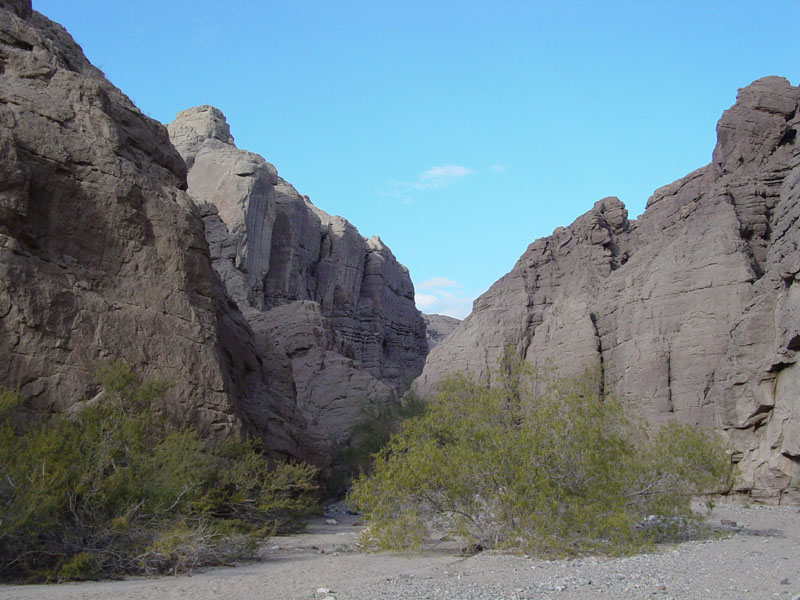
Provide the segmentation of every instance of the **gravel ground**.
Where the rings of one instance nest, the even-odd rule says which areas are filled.
[[[189,576],[129,579],[124,581],[38,586],[0,586],[0,599],[30,600],[35,599],[72,600],[82,599],[145,600],[179,599],[206,600],[213,599],[326,600],[427,599],[431,600],[638,599],[679,600],[770,599],[800,600],[800,514],[797,507],[772,507],[725,504],[715,507],[709,520],[718,526],[723,519],[737,522],[736,531],[726,538],[664,546],[653,553],[624,558],[587,558],[572,560],[548,561],[488,552],[467,558],[459,557],[450,546],[415,555],[367,554],[352,551],[358,534],[357,517],[339,513],[332,515],[337,523],[314,520],[305,534],[273,539],[263,552],[264,561],[233,568],[212,569]]]

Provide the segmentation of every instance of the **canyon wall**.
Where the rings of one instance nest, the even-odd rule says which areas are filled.
[[[449,334],[457,328],[461,321],[459,319],[445,315],[437,314],[424,314],[422,315],[426,325],[426,333],[429,350],[446,338]]]
[[[258,155],[236,148],[223,112],[207,105],[182,111],[168,127],[172,141],[188,165],[188,193],[201,209],[214,266],[249,323],[267,363],[289,365],[285,401],[298,407],[310,425],[306,433],[313,446],[332,448],[346,440],[354,424],[381,405],[395,400],[421,372],[427,350],[425,324],[414,303],[414,290],[408,271],[378,237],[364,238],[349,221],[318,209],[277,174],[276,168]]]
[[[623,204],[616,198],[604,198],[567,228],[557,228],[551,236],[533,241],[511,271],[474,302],[473,313],[429,355],[423,374],[414,384],[419,394],[430,394],[447,374],[466,370],[487,381],[503,348],[510,345],[530,364],[568,376],[589,367],[601,370],[604,390],[627,398],[654,426],[673,420],[721,429],[730,440],[741,475],[736,490],[770,502],[800,502],[800,368],[796,351],[800,350],[800,199],[800,150],[797,144],[799,90],[780,77],[766,77],[740,90],[735,105],[724,113],[717,126],[718,141],[710,164],[654,192],[640,218],[631,221]]]
[[[175,419],[198,426],[208,438],[248,433],[261,436],[272,456],[307,460],[328,469],[337,445],[346,441],[353,426],[382,403],[395,401],[422,368],[427,349],[425,324],[414,305],[414,291],[407,271],[378,237],[364,239],[347,220],[324,213],[295,191],[263,158],[236,148],[221,112],[208,106],[184,111],[168,129],[144,115],[89,62],[65,29],[32,10],[29,1],[0,1],[0,345],[0,385],[19,390],[30,419],[78,410],[84,401],[103,398],[93,373],[103,360],[123,359],[140,374],[171,383],[161,407]]]
[[[162,407],[175,418],[198,425],[209,437],[252,431],[262,435],[276,455],[301,457],[304,451],[291,436],[305,427],[301,414],[272,403],[273,391],[246,320],[231,302],[212,267],[199,210],[186,193],[186,166],[170,143],[165,127],[145,116],[91,64],[64,29],[32,10],[29,1],[3,2],[0,6],[0,335],[0,384],[19,390],[25,400],[24,409],[37,419],[67,410],[99,393],[93,372],[102,360],[123,358],[139,373],[171,382]]]
[[[453,323],[430,320],[432,351],[422,369],[428,347],[425,322],[414,306],[410,275],[378,237],[364,239],[346,219],[326,214],[297,192],[260,156],[237,149],[221,111],[206,105],[184,111],[167,128],[145,116],[89,62],[64,29],[32,10],[29,0],[0,0],[0,354],[0,384],[19,390],[30,419],[73,410],[92,398],[103,400],[93,374],[100,361],[121,357],[140,373],[172,383],[161,407],[175,419],[194,424],[210,438],[249,432],[261,436],[272,456],[309,460],[326,469],[358,420],[398,397],[417,374],[416,391],[429,395],[446,375],[466,370],[490,382],[498,356],[510,345],[533,366],[567,375],[593,366],[602,374],[603,391],[624,396],[655,427],[672,420],[718,428],[729,438],[740,473],[737,490],[768,502],[800,502],[800,250],[800,149],[797,142],[799,90],[778,76],[761,79],[740,91],[735,105],[721,116],[712,163],[653,193],[642,216],[633,220],[617,198],[604,198],[571,225],[532,243],[511,271],[475,302],[472,314],[445,337]]]

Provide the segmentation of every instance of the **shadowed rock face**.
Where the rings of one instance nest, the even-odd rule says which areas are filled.
[[[321,457],[345,439],[368,406],[387,402],[406,389],[409,382],[421,372],[427,349],[425,325],[414,304],[414,290],[408,273],[379,238],[364,239],[346,219],[324,213],[277,175],[276,169],[259,156],[236,148],[223,114],[217,108],[202,106],[183,111],[168,127],[171,139],[188,166],[188,194],[200,205],[214,266],[254,332],[266,365],[279,365],[272,378],[279,381],[288,367],[289,379],[283,378],[283,402],[298,409],[308,422],[307,441]]]
[[[511,270],[474,303],[473,312],[451,336],[432,351],[416,387],[421,394],[430,393],[446,374],[469,370],[486,380],[506,344],[514,347],[529,363],[569,375],[590,366],[601,369],[605,390],[629,397],[654,426],[673,420],[723,429],[734,444],[741,474],[739,490],[768,501],[800,501],[800,367],[796,358],[800,347],[800,154],[797,143],[799,89],[778,77],[766,77],[740,90],[736,104],[724,113],[717,126],[718,142],[710,164],[653,193],[641,218],[629,220],[624,205],[616,198],[604,198],[567,228],[558,228],[551,236],[534,241]]]
[[[20,389],[28,410],[41,416],[62,410],[97,393],[92,373],[100,359],[124,358],[139,372],[172,382],[164,405],[175,417],[200,426],[207,435],[222,436],[247,429],[262,435],[276,455],[304,456],[291,434],[305,426],[298,414],[277,407],[247,322],[231,303],[211,264],[200,213],[186,193],[186,167],[163,126],[144,115],[91,64],[63,28],[30,9],[30,2],[0,2],[0,316],[0,384]]]
[[[207,106],[185,112],[169,127],[182,155],[172,146],[166,128],[145,116],[90,63],[64,29],[32,10],[29,2],[1,0],[0,5],[0,333],[0,384],[21,390],[27,410],[42,417],[65,410],[97,393],[93,372],[100,359],[123,358],[138,372],[172,382],[163,407],[176,418],[195,424],[211,437],[249,430],[264,438],[271,454],[309,460],[322,467],[330,465],[332,448],[346,438],[365,407],[394,398],[421,370],[427,350],[424,323],[415,307],[409,274],[378,238],[364,239],[346,220],[324,214],[295,192],[262,157],[236,149],[222,113]]]

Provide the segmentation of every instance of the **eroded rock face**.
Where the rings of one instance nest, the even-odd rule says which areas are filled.
[[[291,432],[305,427],[298,414],[283,411],[272,402],[273,393],[247,322],[232,304],[212,267],[200,212],[186,193],[186,165],[171,145],[165,127],[146,117],[90,63],[64,29],[31,9],[30,2],[0,2],[0,326],[0,384],[21,390],[26,409],[41,416],[65,410],[97,393],[93,373],[100,359],[123,358],[140,373],[172,382],[164,406],[174,417],[193,423],[210,436],[224,436],[247,429],[263,436],[276,455],[304,456]]]
[[[453,331],[454,331],[461,322],[459,319],[445,315],[435,314],[423,314],[422,316],[425,322],[427,339],[429,349],[431,349],[443,340]]]
[[[800,368],[796,357],[800,346],[800,198],[800,151],[797,144],[799,90],[780,77],[764,77],[740,91],[735,105],[721,117],[712,163],[653,193],[641,218],[629,221],[624,205],[616,198],[604,198],[571,225],[531,244],[512,270],[475,302],[472,313],[450,337],[432,351],[416,387],[421,394],[430,393],[446,374],[467,370],[487,379],[505,345],[511,345],[535,367],[553,367],[559,374],[571,374],[592,366],[601,369],[605,390],[634,399],[639,409],[654,426],[673,420],[721,428],[734,444],[741,474],[738,490],[771,502],[800,502],[800,424]]]
[[[281,356],[265,363],[289,363],[292,381],[284,381],[284,401],[298,408],[308,422],[308,442],[321,457],[346,438],[366,406],[391,401],[421,370],[427,350],[424,323],[414,304],[414,290],[408,273],[379,238],[364,239],[346,219],[324,213],[277,175],[276,169],[259,156],[236,148],[222,112],[208,105],[182,111],[168,127],[171,139],[189,166],[188,191],[202,211],[214,266],[255,333],[257,345]]]
[[[93,67],[64,29],[31,10],[30,2],[0,0],[0,256],[0,384],[21,390],[26,410],[41,417],[68,410],[97,393],[93,372],[100,360],[121,357],[140,373],[172,382],[163,407],[175,417],[198,425],[207,436],[224,436],[247,430],[263,437],[274,456],[309,460],[322,467],[330,465],[332,447],[345,439],[365,405],[389,401],[420,371],[426,350],[424,325],[413,303],[413,290],[408,274],[378,238],[364,240],[346,220],[324,214],[295,192],[262,157],[236,149],[222,113],[208,106],[185,112],[170,128],[182,155],[172,146],[166,128],[146,117]]]

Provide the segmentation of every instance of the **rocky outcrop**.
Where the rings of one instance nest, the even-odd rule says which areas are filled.
[[[473,312],[452,335],[433,350],[415,387],[422,394],[430,393],[448,373],[467,370],[487,380],[504,346],[510,345],[531,364],[569,375],[590,366],[601,370],[604,389],[630,398],[654,426],[672,420],[721,428],[733,443],[741,475],[737,490],[770,502],[800,502],[800,365],[800,285],[800,150],[797,143],[799,90],[780,77],[767,77],[739,91],[736,104],[724,113],[717,127],[718,141],[710,164],[653,193],[641,218],[629,220],[624,205],[616,198],[604,198],[571,225],[531,244],[512,270],[474,303]]]
[[[166,129],[143,114],[90,63],[64,29],[32,10],[29,1],[0,2],[0,316],[0,384],[21,390],[26,410],[44,417],[97,394],[93,373],[99,360],[122,357],[141,373],[171,382],[163,407],[177,419],[193,423],[210,436],[224,436],[247,429],[262,435],[276,455],[305,457],[292,434],[305,428],[300,414],[273,404],[274,384],[267,375],[248,324],[230,300],[212,267],[200,212],[186,193],[186,165],[169,141]]]
[[[446,338],[452,331],[454,331],[461,322],[459,319],[445,315],[435,314],[423,314],[422,316],[426,326],[426,333],[428,346],[429,350]]]
[[[292,378],[284,382],[283,402],[298,408],[308,422],[308,442],[320,457],[330,454],[330,448],[346,440],[352,428],[369,405],[391,402],[421,371],[427,349],[424,323],[414,304],[414,290],[408,273],[378,237],[366,239],[345,219],[322,212],[278,175],[275,167],[256,154],[237,149],[223,115],[217,108],[202,106],[181,112],[168,127],[171,139],[188,166],[188,192],[202,212],[215,269],[256,335],[256,345],[272,357],[264,362],[281,366],[273,378],[280,379],[286,363]]]
[[[207,106],[184,112],[169,129],[181,153],[172,145],[166,128],[145,116],[90,63],[64,29],[32,10],[29,2],[2,0],[0,4],[0,279],[0,355],[0,384],[21,390],[27,412],[41,416],[70,409],[99,392],[92,372],[103,358],[123,358],[141,374],[165,379],[172,384],[162,407],[175,418],[197,424],[207,436],[224,436],[247,430],[263,437],[271,454],[309,460],[323,467],[330,465],[332,447],[346,438],[365,407],[394,399],[420,371],[427,350],[424,324],[413,302],[413,289],[407,271],[377,237],[365,241],[349,222],[316,209],[259,156],[236,149],[222,113]]]

